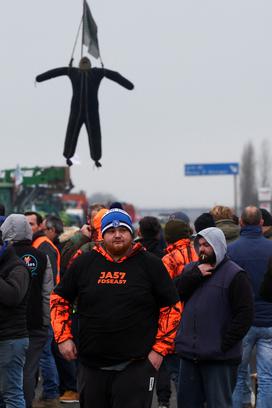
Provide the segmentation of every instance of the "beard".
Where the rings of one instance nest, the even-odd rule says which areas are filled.
[[[200,253],[199,256],[199,263],[202,264],[207,264],[214,265],[216,262],[216,258],[215,253],[214,253],[210,255],[204,254],[205,253]]]
[[[124,256],[128,251],[131,246],[131,242],[118,242],[120,241],[113,243],[107,245],[106,248],[109,253],[115,256]]]

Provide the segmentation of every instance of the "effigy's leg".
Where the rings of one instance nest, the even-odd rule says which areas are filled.
[[[101,148],[101,133],[99,116],[98,112],[92,112],[92,115],[87,115],[85,122],[85,124],[87,129],[91,158],[95,161],[95,165],[98,167],[102,167],[99,161],[101,157],[102,153]]]
[[[71,111],[70,115],[67,128],[65,141],[64,148],[63,156],[67,159],[67,163],[69,166],[72,165],[71,159],[74,155],[81,127],[83,123],[83,119],[82,118],[79,114],[77,115],[72,112]]]

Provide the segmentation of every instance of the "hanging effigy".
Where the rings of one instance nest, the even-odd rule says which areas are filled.
[[[83,124],[85,124],[87,131],[91,157],[97,167],[101,166],[99,161],[102,153],[101,144],[101,133],[99,113],[98,91],[101,80],[105,77],[117,83],[130,91],[135,87],[132,83],[117,72],[105,68],[101,59],[97,35],[97,26],[92,16],[86,0],[84,0],[82,23],[82,33],[81,56],[78,68],[72,66],[73,60],[74,46],[71,60],[68,67],[63,67],[50,70],[36,77],[36,82],[41,82],[64,75],[69,77],[72,84],[73,92],[69,119],[66,134],[63,154],[69,167],[73,164],[73,160],[80,131]],[[100,59],[102,68],[92,67],[90,59],[83,55],[83,45],[88,46],[88,52],[94,57]]]

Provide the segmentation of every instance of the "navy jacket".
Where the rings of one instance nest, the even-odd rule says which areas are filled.
[[[253,323],[254,326],[263,327],[272,327],[272,304],[265,301],[259,295],[261,285],[268,267],[269,260],[272,255],[272,242],[264,237],[263,238],[261,226],[247,226],[242,228],[240,234],[240,238],[228,246],[228,253],[229,257],[246,271],[252,286],[254,294],[255,316]]]
[[[199,232],[194,242],[196,250],[200,254],[199,241],[202,236],[213,249],[216,261],[213,266],[211,275],[203,276],[200,269],[200,262],[194,262],[186,265],[176,284],[181,299],[185,304],[180,327],[176,339],[176,351],[182,358],[207,361],[226,362],[230,364],[239,363],[241,359],[241,350],[242,340],[252,323],[252,316],[253,302],[251,288],[245,273],[239,266],[226,257],[227,244],[223,232],[215,227],[210,227]]]
[[[214,271],[210,277],[203,278],[198,269],[198,262],[192,263],[186,266],[177,286],[182,299],[184,293],[189,291],[188,280],[192,281],[189,285],[194,287],[192,293],[186,301],[180,327],[176,339],[176,352],[183,358],[200,360],[227,361],[240,362],[241,356],[241,341],[243,336],[247,331],[250,325],[250,313],[242,302],[240,304],[236,294],[237,290],[250,292],[249,285],[246,283],[244,273],[239,266],[227,258],[225,258]],[[251,295],[248,295],[248,308],[250,308]],[[235,280],[235,289],[233,285]]]

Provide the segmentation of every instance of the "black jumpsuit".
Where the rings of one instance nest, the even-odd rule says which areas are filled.
[[[105,77],[114,81],[127,89],[132,90],[135,86],[117,72],[102,68],[92,68],[85,70],[78,68],[66,67],[50,70],[36,77],[36,81],[40,82],[60,76],[66,75],[70,78],[73,90],[69,120],[66,135],[63,155],[67,160],[67,165],[72,165],[70,158],[74,155],[80,130],[83,123],[85,123],[88,135],[91,158],[95,161],[96,167],[100,166],[99,160],[101,157],[101,135],[99,114],[98,91],[101,80]]]

